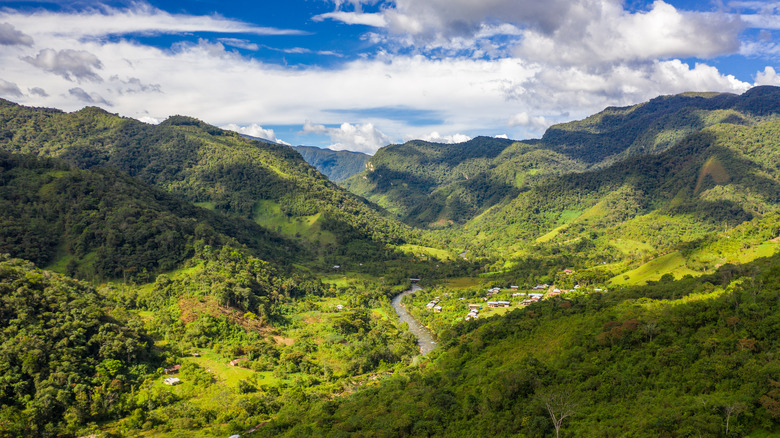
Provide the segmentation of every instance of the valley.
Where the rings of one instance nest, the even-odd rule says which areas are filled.
[[[452,145],[417,140],[386,146],[370,157],[348,155],[328,179],[314,167],[314,159],[283,145],[255,140],[182,115],[151,125],[91,107],[70,113],[0,101],[0,435],[57,437],[368,436],[677,437],[773,436],[780,433],[780,283],[780,88],[763,86],[741,94],[693,93],[659,97],[631,107],[611,107],[584,119],[550,127],[541,138],[519,141],[484,136]],[[563,404],[573,411],[557,426],[549,412]]]

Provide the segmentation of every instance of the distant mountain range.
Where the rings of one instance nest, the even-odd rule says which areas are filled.
[[[371,156],[363,153],[350,151],[337,151],[315,147],[307,146],[290,146],[295,150],[300,153],[306,162],[313,166],[332,181],[336,182],[340,182],[365,169],[365,165]]]

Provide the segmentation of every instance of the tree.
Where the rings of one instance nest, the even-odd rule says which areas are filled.
[[[560,434],[560,430],[563,420],[576,412],[577,406],[572,397],[571,393],[567,390],[552,391],[543,393],[540,396],[541,401],[543,402],[550,416],[556,431],[556,438],[559,438]]]

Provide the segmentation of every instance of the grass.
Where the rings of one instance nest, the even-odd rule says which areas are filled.
[[[441,260],[452,260],[456,257],[452,253],[446,250],[441,249],[410,244],[405,244],[403,245],[397,246],[397,249],[407,254],[414,255],[422,255],[427,256],[434,257]]]
[[[695,271],[686,267],[686,260],[680,252],[674,252],[656,258],[651,260],[637,268],[619,275],[611,279],[609,283],[615,285],[638,285],[645,284],[649,281],[657,281],[664,275],[668,273],[672,274],[677,279],[681,278],[685,275],[700,275],[700,272]]]
[[[336,244],[336,238],[334,234],[328,231],[323,230],[321,225],[322,219],[321,213],[308,216],[296,217],[290,217],[283,213],[279,204],[273,201],[267,200],[262,200],[257,202],[253,212],[253,220],[257,223],[270,229],[275,230],[285,235],[305,238],[310,241],[322,244]]]

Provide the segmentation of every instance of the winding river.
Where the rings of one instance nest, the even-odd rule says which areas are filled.
[[[431,352],[436,346],[432,333],[425,327],[421,324],[409,313],[401,302],[404,296],[414,293],[422,289],[414,283],[410,289],[393,298],[391,304],[398,315],[400,320],[407,323],[410,332],[417,336],[421,354],[425,355]]]

